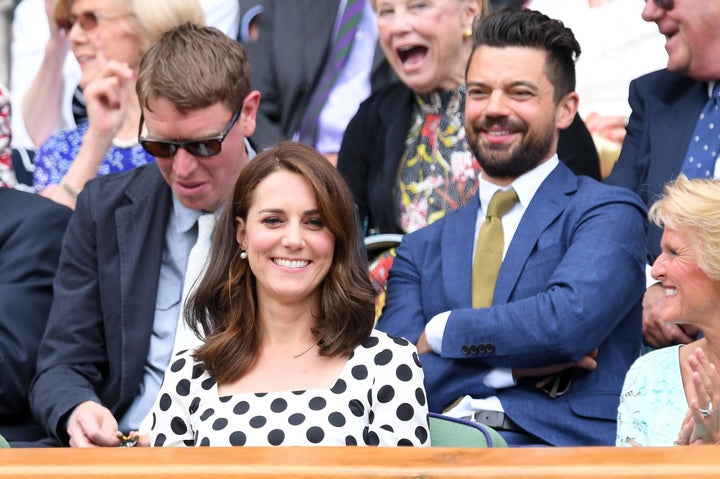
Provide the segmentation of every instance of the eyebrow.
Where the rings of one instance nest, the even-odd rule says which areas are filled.
[[[526,87],[534,91],[539,91],[539,87],[535,84],[529,81],[523,80],[519,80],[508,83],[510,84],[503,85],[503,88],[507,88]],[[483,87],[490,86],[487,82],[479,81],[468,81],[466,83],[467,87],[474,86]]]
[[[258,213],[267,213],[284,214],[285,210],[277,208],[266,208],[258,211]],[[313,209],[311,210],[307,210],[302,213],[304,217],[305,216],[317,214],[319,214],[319,210],[317,209]]]

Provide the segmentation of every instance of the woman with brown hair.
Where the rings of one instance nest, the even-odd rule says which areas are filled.
[[[365,269],[352,196],[339,173],[315,149],[287,141],[261,153],[242,170],[216,231],[208,270],[186,309],[188,323],[205,342],[198,350],[182,352],[172,360],[153,411],[152,445],[157,446],[207,445],[215,446],[322,445],[429,445],[426,402],[422,373],[414,345],[403,339],[395,339],[373,329],[373,291]]]

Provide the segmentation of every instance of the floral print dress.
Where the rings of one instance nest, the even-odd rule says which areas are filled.
[[[468,146],[464,127],[465,85],[460,85],[455,89],[447,91],[436,91],[426,94],[416,94],[416,103],[408,133],[405,152],[398,169],[396,182],[393,192],[396,215],[404,232],[410,233],[430,224],[463,205],[476,194],[478,186],[477,176],[480,168]],[[376,314],[378,317],[384,305],[384,292],[395,251],[393,248],[381,253],[371,264],[371,277],[377,292]]]

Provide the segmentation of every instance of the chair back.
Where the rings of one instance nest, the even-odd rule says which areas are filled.
[[[1,435],[0,436],[0,448],[9,448],[10,446],[6,439]]]
[[[507,447],[507,444],[497,431],[490,427],[482,424],[431,412],[428,415],[431,446],[436,447]]]

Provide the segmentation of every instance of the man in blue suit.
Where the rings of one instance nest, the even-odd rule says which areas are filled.
[[[468,141],[482,167],[478,203],[471,202],[449,216],[404,238],[390,273],[387,303],[377,328],[416,342],[421,355],[430,410],[473,419],[497,428],[510,445],[614,445],[616,410],[625,373],[641,349],[641,300],[644,289],[645,238],[646,232],[645,209],[638,197],[627,189],[610,187],[573,173],[559,161],[556,152],[559,131],[569,125],[578,107],[573,63],[581,51],[570,30],[540,13],[528,10],[497,11],[473,27],[474,48],[466,71],[467,99],[465,114]],[[489,307],[473,307],[473,251],[479,226],[484,220],[490,199],[497,191],[513,189],[520,200],[501,218],[504,255]]]
[[[630,84],[629,101],[632,111],[627,127],[627,133],[620,156],[611,174],[605,181],[609,184],[627,187],[639,194],[649,208],[662,191],[665,183],[675,178],[681,171],[695,126],[713,87],[720,79],[720,36],[717,31],[720,20],[720,3],[700,0],[647,0],[642,15],[644,20],[656,23],[661,34],[665,35],[668,58],[667,68],[639,77]],[[667,324],[658,317],[664,297],[664,290],[659,284],[649,287],[644,300],[643,329],[645,342],[654,348],[694,341],[698,330],[692,326]],[[661,228],[651,224],[648,235],[648,265],[660,254]],[[709,166],[713,177],[718,177],[715,166]]]

